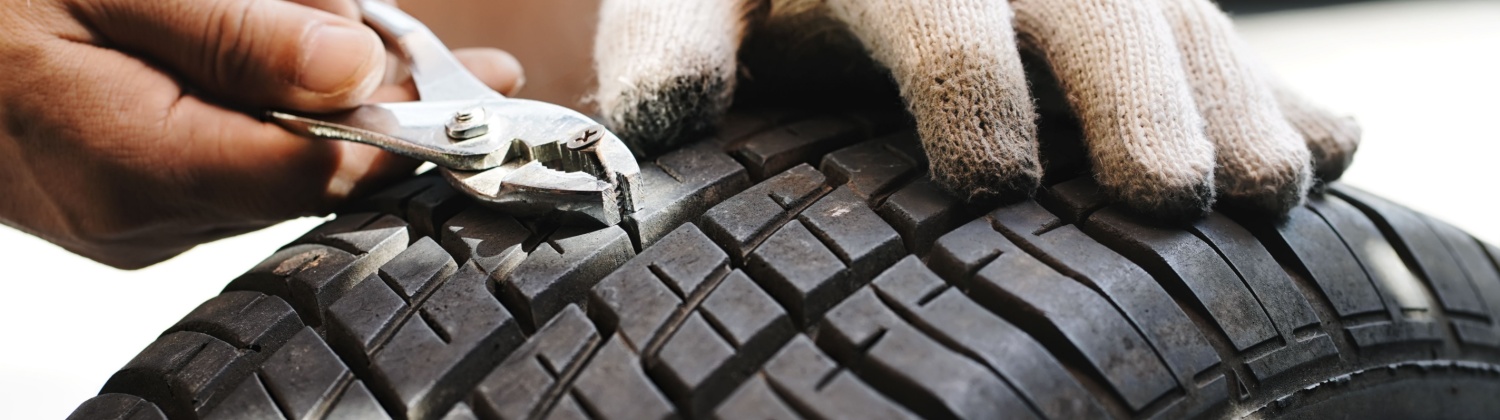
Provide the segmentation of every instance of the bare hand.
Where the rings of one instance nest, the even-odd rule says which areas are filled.
[[[360,144],[305,140],[257,118],[265,108],[327,113],[371,101],[414,100],[415,91],[408,82],[385,84],[387,57],[378,36],[359,21],[353,0],[0,0],[0,120],[0,221],[46,239],[72,251],[119,268],[139,268],[168,258],[204,242],[253,230],[293,217],[324,214],[343,200],[410,172],[416,163]],[[521,68],[511,56],[497,50],[469,50],[458,54],[476,75],[503,94],[518,88]]]

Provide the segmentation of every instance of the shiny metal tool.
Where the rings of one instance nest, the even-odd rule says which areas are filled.
[[[364,105],[343,113],[309,116],[270,111],[269,118],[292,132],[315,138],[350,141],[373,145],[398,154],[434,163],[453,185],[484,204],[518,216],[556,215],[568,219],[614,225],[636,210],[633,194],[639,187],[639,168],[628,146],[601,125],[577,111],[540,101],[507,98],[491,89],[469,72],[425,25],[395,7],[378,1],[362,0],[364,20],[405,58],[421,101]]]

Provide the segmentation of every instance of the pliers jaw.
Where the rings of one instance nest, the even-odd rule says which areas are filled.
[[[424,25],[392,6],[369,0],[361,0],[366,22],[405,58],[422,101],[368,105],[344,113],[316,116],[302,116],[280,112],[268,113],[271,120],[293,132],[309,137],[358,142],[373,145],[394,153],[436,164],[455,187],[482,203],[517,216],[546,216],[577,223],[615,225],[637,210],[634,195],[639,187],[639,168],[633,155],[621,140],[598,123],[576,111],[544,102],[507,98],[490,89],[468,72]]]
[[[505,113],[498,132],[487,133],[509,139],[509,148],[495,152],[507,156],[499,166],[479,171],[458,170],[446,168],[441,170],[454,186],[483,203],[511,214],[523,216],[550,216],[577,223],[611,226],[637,210],[634,198],[640,171],[632,153],[619,138],[594,121],[570,109],[535,101],[511,100],[523,104],[524,110]]]

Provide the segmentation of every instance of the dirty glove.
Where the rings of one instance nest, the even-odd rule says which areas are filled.
[[[739,62],[742,41],[770,33],[787,50],[825,44],[833,57],[840,45],[854,45],[890,73],[913,116],[935,180],[958,196],[976,198],[1030,194],[1042,177],[1034,109],[1017,45],[1036,50],[1051,67],[1083,128],[1096,179],[1109,195],[1139,211],[1177,220],[1206,214],[1217,197],[1267,213],[1281,214],[1302,203],[1313,179],[1336,180],[1351,161],[1360,133],[1351,119],[1336,117],[1283,90],[1254,60],[1234,33],[1230,20],[1207,0],[604,0],[595,50],[599,89],[594,97],[604,117],[640,151],[667,148],[712,124],[728,108],[742,63],[756,69],[764,64]],[[796,60],[771,65],[797,66]]]

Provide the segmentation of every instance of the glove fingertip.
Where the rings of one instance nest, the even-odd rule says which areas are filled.
[[[615,132],[638,154],[650,156],[672,149],[688,140],[699,137],[712,131],[729,107],[733,81],[716,75],[676,75],[650,88],[625,90],[609,101],[600,100],[601,110]]]
[[[1188,223],[1202,218],[1209,214],[1216,203],[1216,191],[1212,181],[1203,182],[1180,188],[1163,187],[1153,188],[1123,196],[1117,196],[1116,200],[1123,203],[1131,211],[1145,218],[1167,224],[1179,224]]]

